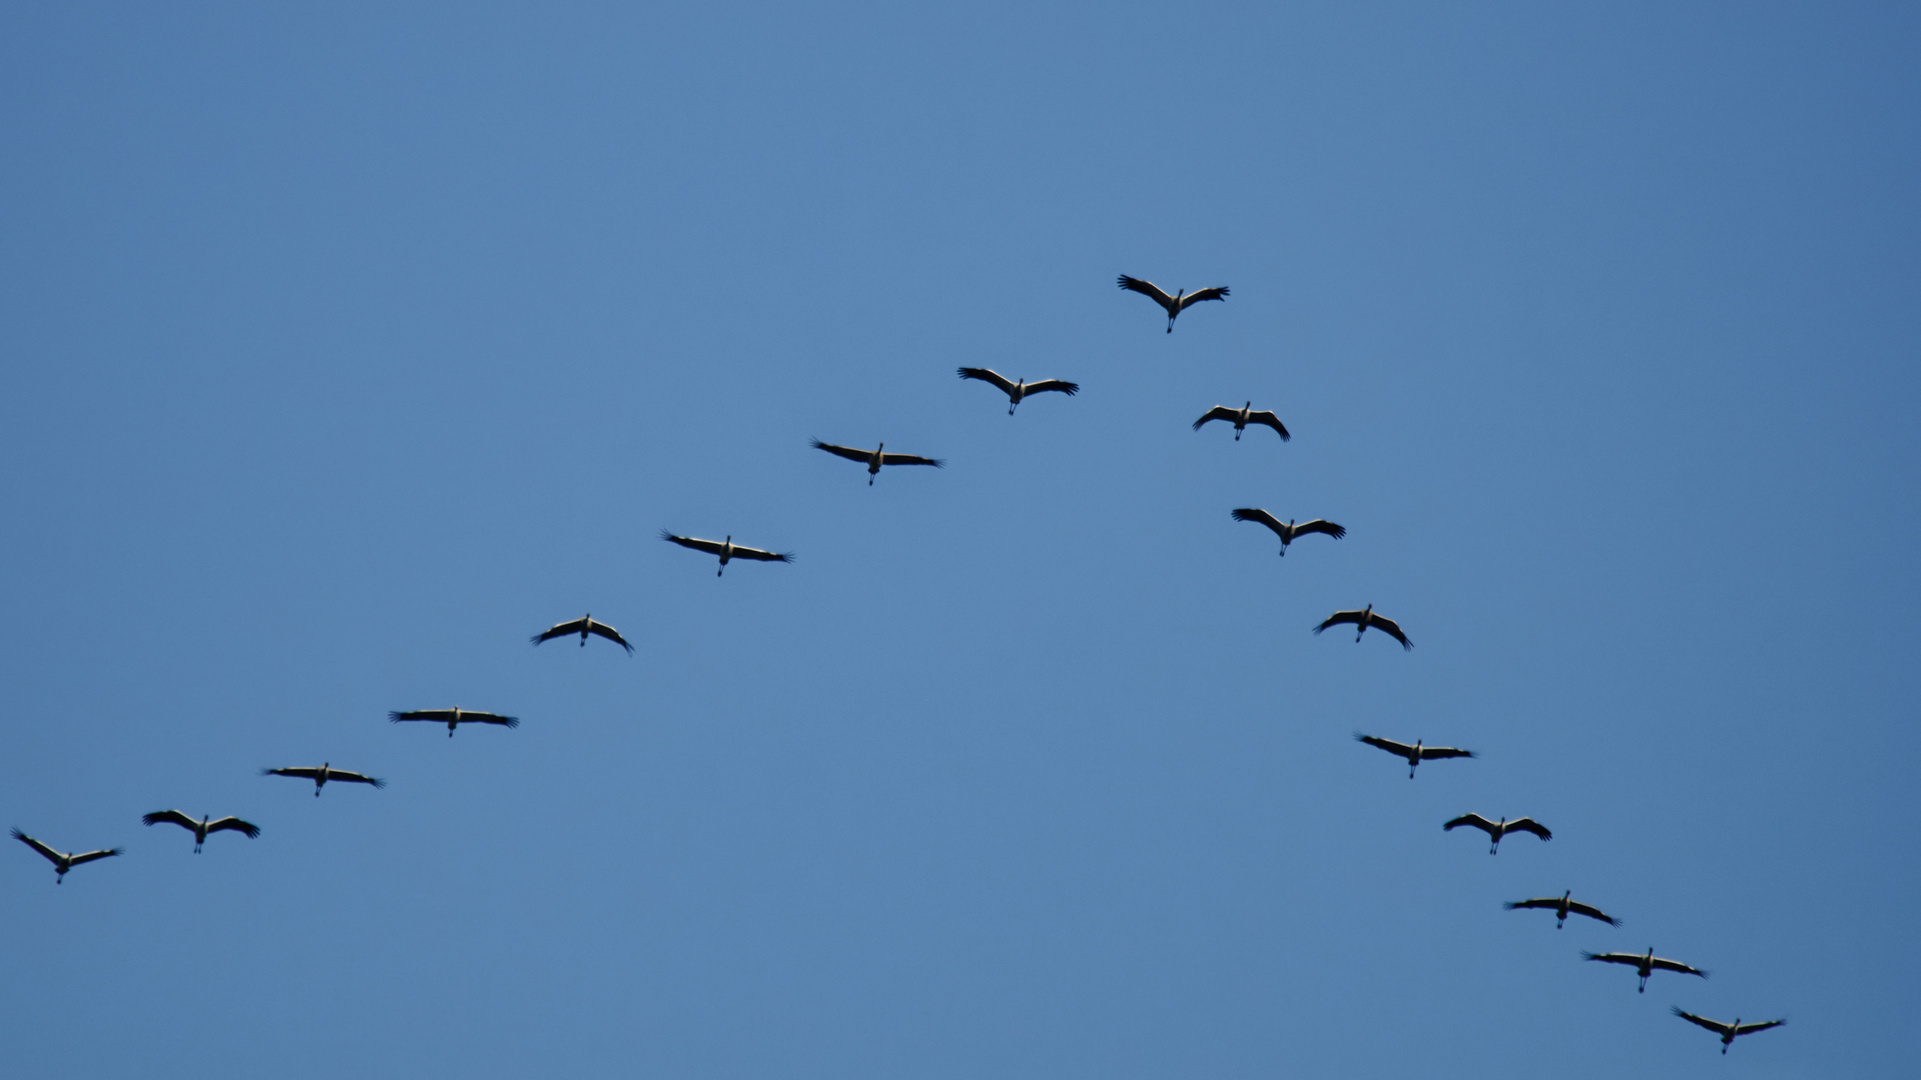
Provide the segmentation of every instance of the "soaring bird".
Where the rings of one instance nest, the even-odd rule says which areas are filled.
[[[1410,745],[1383,738],[1358,733],[1354,734],[1357,740],[1404,758],[1409,762],[1411,780],[1420,761],[1460,757],[1472,758],[1477,756],[1471,751],[1448,747],[1428,747],[1418,740],[1415,744]]]
[[[717,576],[724,572],[724,568],[730,560],[735,558],[786,563],[793,562],[793,553],[779,553],[731,544],[731,534],[721,543],[705,539],[679,536],[663,529],[660,534],[662,539],[690,549],[718,555],[720,568],[717,572]]]
[[[13,828],[10,835],[24,843],[55,864],[56,872],[56,884],[61,883],[66,873],[75,866],[104,858],[121,855],[123,849],[116,848],[73,854],[58,852],[47,845],[25,834],[17,828]]]
[[[1276,430],[1283,442],[1291,440],[1290,434],[1273,411],[1252,411],[1250,400],[1239,410],[1224,406],[1215,406],[1193,423],[1192,429],[1198,431],[1209,421],[1221,420],[1233,422],[1235,432],[1235,441],[1239,441],[1245,427],[1250,423],[1268,426]]]
[[[1284,524],[1266,510],[1255,508],[1241,508],[1231,511],[1231,517],[1237,521],[1258,523],[1270,529],[1281,539],[1280,555],[1284,557],[1288,547],[1293,541],[1303,535],[1321,533],[1337,539],[1344,537],[1347,531],[1343,526],[1321,519],[1315,519],[1296,525],[1292,518]],[[1381,620],[1376,619],[1376,625],[1380,625]]]
[[[990,369],[961,367],[957,369],[960,379],[982,381],[992,384],[1008,396],[1010,403],[1008,414],[1013,415],[1016,408],[1026,396],[1046,392],[1057,391],[1073,397],[1078,391],[1080,384],[1056,379],[1041,380],[1030,384],[1022,380],[1010,381]]]
[[[1372,604],[1363,610],[1338,611],[1314,628],[1313,632],[1317,635],[1333,626],[1343,624],[1356,624],[1358,628],[1356,640],[1357,644],[1368,628],[1378,628],[1399,642],[1405,650],[1411,650],[1414,646],[1395,621],[1372,613]]]
[[[386,786],[384,780],[349,771],[332,769],[328,762],[319,767],[293,767],[262,769],[260,774],[311,779],[316,783],[315,798],[319,797],[321,789],[329,781],[368,784],[378,789]]]
[[[1444,831],[1450,831],[1459,826],[1471,826],[1486,831],[1493,841],[1489,854],[1497,854],[1500,841],[1506,834],[1517,831],[1530,832],[1544,841],[1552,840],[1552,834],[1547,828],[1527,817],[1511,820],[1503,818],[1500,822],[1495,822],[1474,813],[1470,813],[1444,823]]]
[[[200,853],[202,845],[210,833],[226,830],[241,832],[250,839],[257,838],[260,831],[257,826],[233,816],[210,820],[204,815],[198,822],[177,809],[145,814],[142,818],[144,825],[151,826],[162,822],[175,824],[192,831],[195,836],[194,853]]]
[[[1647,979],[1654,970],[1664,970],[1706,978],[1708,973],[1680,962],[1655,956],[1651,945],[1646,954],[1609,953],[1599,954],[1584,952],[1583,956],[1586,960],[1603,962],[1633,967],[1638,971],[1640,983],[1638,992],[1644,992]]]
[[[1190,294],[1184,290],[1171,297],[1151,282],[1120,274],[1118,281],[1118,287],[1148,296],[1165,309],[1168,315],[1167,333],[1171,333],[1173,323],[1183,309],[1195,303],[1210,300],[1223,300],[1230,294],[1227,287],[1216,287],[1199,290]]]
[[[1677,1007],[1672,1007],[1672,1012],[1681,1018],[1720,1035],[1723,1048],[1721,1052],[1725,1055],[1733,1040],[1737,1037],[1784,1025],[1788,1021],[1784,1019],[1742,1025],[1738,1017],[1733,1023],[1724,1023],[1689,1013]]]
[[[1562,928],[1569,914],[1577,914],[1603,922],[1611,926],[1620,926],[1619,921],[1584,903],[1571,901],[1571,889],[1560,898],[1532,898],[1517,902],[1506,902],[1504,906],[1506,910],[1527,909],[1554,910],[1557,915],[1557,929]]]
[[[530,639],[535,646],[549,640],[578,633],[583,649],[590,634],[597,635],[621,645],[631,656],[635,650],[612,626],[592,620],[590,612],[581,619],[560,623],[534,636]]]
[[[419,710],[411,711],[389,711],[390,722],[425,721],[446,723],[450,739],[459,724],[477,722],[515,728],[520,724],[518,718],[485,712],[463,710],[457,706],[450,709]]]
[[[884,443],[879,444],[875,450],[871,452],[855,448],[824,443],[816,438],[809,441],[813,447],[850,460],[866,463],[870,476],[869,485],[873,485],[873,479],[882,466],[913,465],[925,465],[943,469],[945,461],[912,455],[883,453]]]

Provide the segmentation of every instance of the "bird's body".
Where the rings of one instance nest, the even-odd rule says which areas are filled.
[[[1120,288],[1146,295],[1166,310],[1168,319],[1166,332],[1171,333],[1173,322],[1185,308],[1199,302],[1211,300],[1224,300],[1229,294],[1228,287],[1214,287],[1187,293],[1184,288],[1174,296],[1170,296],[1150,282],[1120,274],[1117,282]]]
[[[367,784],[378,789],[386,786],[384,780],[349,771],[332,769],[329,762],[319,767],[292,767],[263,769],[261,774],[312,779],[315,783],[315,798],[319,797],[321,789],[329,781]]]
[[[1318,625],[1313,631],[1316,635],[1335,625],[1353,624],[1358,626],[1356,640],[1357,644],[1368,628],[1377,628],[1399,642],[1406,651],[1413,647],[1410,639],[1404,634],[1396,622],[1383,616],[1373,615],[1371,604],[1362,610],[1338,611]]]
[[[1739,1018],[1731,1023],[1724,1023],[1689,1013],[1677,1007],[1672,1007],[1672,1011],[1675,1015],[1721,1036],[1722,1054],[1726,1054],[1734,1039],[1738,1037],[1781,1026],[1787,1023],[1785,1019],[1746,1024],[1742,1024]]]
[[[1505,835],[1518,831],[1532,833],[1544,841],[1552,840],[1552,834],[1547,828],[1527,817],[1511,820],[1503,818],[1498,823],[1473,813],[1468,813],[1444,823],[1444,832],[1462,826],[1475,827],[1487,833],[1492,839],[1490,854],[1497,854],[1499,844]]]
[[[1056,379],[1041,380],[1031,383],[1020,380],[1010,381],[990,369],[961,367],[957,371],[961,379],[983,381],[995,386],[1008,396],[1010,403],[1008,413],[1011,417],[1018,406],[1025,397],[1044,392],[1061,392],[1070,397],[1078,393],[1079,384]]]
[[[1503,905],[1507,910],[1528,909],[1553,910],[1557,915],[1557,929],[1562,928],[1569,914],[1577,914],[1614,926],[1620,925],[1618,920],[1589,905],[1571,900],[1571,889],[1560,898],[1545,897],[1532,898],[1517,902],[1507,902]]]
[[[1268,426],[1276,431],[1283,442],[1291,441],[1291,435],[1273,411],[1252,411],[1250,400],[1239,409],[1223,406],[1215,406],[1193,423],[1192,429],[1198,431],[1209,422],[1219,420],[1232,422],[1235,430],[1235,441],[1239,441],[1246,426],[1250,423]]]
[[[1664,970],[1706,978],[1707,973],[1680,962],[1655,956],[1651,945],[1646,954],[1611,953],[1604,954],[1583,953],[1585,960],[1617,964],[1635,968],[1639,975],[1639,992],[1645,992],[1646,981],[1655,970]]]
[[[63,883],[64,875],[75,866],[98,860],[123,854],[123,850],[118,848],[97,850],[81,853],[65,853],[57,851],[42,842],[27,835],[17,828],[12,828],[11,835],[34,850],[53,863],[56,869],[56,884]]]
[[[944,468],[944,461],[912,455],[884,453],[884,443],[879,444],[873,452],[855,448],[824,443],[816,438],[809,441],[813,447],[850,460],[865,463],[870,476],[869,485],[873,485],[873,479],[879,472],[882,466],[921,465]]]
[[[1428,747],[1418,740],[1415,744],[1410,745],[1383,738],[1356,733],[1355,738],[1359,741],[1405,758],[1410,766],[1409,779],[1413,778],[1420,761],[1461,757],[1472,758],[1476,756],[1473,752],[1451,747]]]
[[[446,723],[450,739],[460,723],[482,723],[514,728],[520,724],[517,717],[461,709],[457,706],[450,709],[417,710],[409,711],[389,711],[389,720],[394,723],[416,721]]]
[[[236,817],[231,816],[210,820],[205,814],[198,822],[179,810],[169,810],[145,814],[142,819],[144,825],[150,826],[161,823],[172,823],[192,831],[195,837],[194,852],[199,854],[207,836],[214,832],[230,830],[239,832],[251,839],[257,838],[260,830],[257,826]]]
[[[793,553],[779,553],[731,544],[731,534],[722,542],[676,535],[667,530],[661,530],[661,539],[681,546],[719,556],[720,570],[716,571],[718,577],[723,571],[728,562],[735,558],[786,563],[793,562]]]
[[[1318,533],[1337,539],[1345,537],[1346,530],[1343,526],[1321,519],[1314,519],[1297,525],[1292,519],[1285,523],[1263,509],[1253,508],[1240,508],[1231,511],[1231,517],[1237,521],[1257,523],[1269,528],[1278,536],[1281,542],[1280,556],[1284,557],[1290,544],[1300,536]]]
[[[590,634],[605,638],[623,647],[630,656],[634,653],[633,647],[611,626],[593,620],[590,613],[577,620],[572,620],[555,625],[531,638],[532,643],[536,646],[548,640],[578,634],[581,647],[585,647]]]

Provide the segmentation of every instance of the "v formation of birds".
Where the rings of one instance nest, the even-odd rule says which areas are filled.
[[[198,818],[174,808],[146,813],[141,819],[144,825],[173,824],[193,834],[196,855],[214,833],[232,831],[251,840],[260,836],[261,828],[236,816]],[[719,541],[678,535],[663,528],[660,539],[718,559],[717,576],[734,560],[792,563],[795,555],[733,543],[731,534]],[[1053,378],[1031,382],[1008,378],[988,368],[958,368],[960,379],[987,383],[1007,396],[1010,417],[1028,396],[1053,392],[1072,397],[1081,389],[1077,383]],[[1281,521],[1278,516],[1258,507],[1232,509],[1232,520],[1262,525],[1279,537],[1281,557],[1295,540],[1310,534],[1342,539],[1347,529],[1324,519]],[[513,729],[521,723],[517,717],[457,707],[442,709],[395,710],[387,718],[396,725],[417,722],[445,725],[450,739],[464,723]],[[944,460],[886,451],[884,442],[871,450],[811,440],[811,447],[864,465],[871,486],[883,467],[916,465],[944,468]],[[1229,288],[1217,287],[1169,295],[1149,281],[1121,275],[1119,287],[1152,298],[1167,314],[1166,332],[1171,334],[1178,316],[1194,303],[1228,298]],[[1443,823],[1444,832],[1469,826],[1490,836],[1490,854],[1498,854],[1502,839],[1517,832],[1551,841],[1551,830],[1529,817],[1491,819],[1470,812]],[[1311,629],[1316,636],[1335,626],[1354,625],[1356,645],[1373,628],[1411,651],[1413,643],[1397,622],[1376,612],[1371,603],[1361,609],[1337,611]],[[1646,952],[1582,953],[1585,960],[1635,968],[1642,993],[1653,972],[1664,971],[1706,978],[1707,972],[1673,959],[1656,956],[1651,945]],[[1293,437],[1274,411],[1254,410],[1250,399],[1240,407],[1214,406],[1191,424],[1197,432],[1215,420],[1232,424],[1237,442],[1249,425],[1270,427],[1284,443]],[[1422,761],[1477,757],[1473,751],[1356,733],[1355,740],[1407,760],[1411,780]],[[383,788],[387,781],[323,762],[320,766],[289,766],[261,769],[262,775],[312,780],[316,798],[329,782]],[[574,637],[584,649],[590,637],[600,637],[634,654],[634,648],[615,628],[588,615],[555,624],[530,638],[534,645]],[[1572,914],[1616,928],[1621,921],[1566,893],[1504,903],[1505,909],[1554,911],[1558,930]],[[122,847],[64,853],[14,827],[12,836],[54,864],[57,884],[76,866],[124,854]],[[1674,1007],[1673,1014],[1720,1036],[1724,1055],[1736,1037],[1782,1026],[1784,1019],[1748,1023],[1715,1021]]]

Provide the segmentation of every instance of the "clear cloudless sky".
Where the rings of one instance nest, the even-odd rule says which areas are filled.
[[[127,848],[66,878],[11,840],[0,853],[0,1070],[13,1077],[929,1078],[1913,1076],[1916,1063],[1921,475],[1921,16],[1908,4],[1665,3],[830,5],[8,3],[0,12],[0,819],[63,849]],[[798,553],[793,566],[716,562],[656,539],[660,528]],[[459,705],[521,716],[518,730],[387,724],[387,710]],[[808,438],[947,458],[947,469],[863,470],[807,447]],[[1278,411],[1295,438],[1188,427],[1206,408],[1249,401]],[[1007,403],[956,366],[1080,381],[1082,393]],[[1241,505],[1348,526],[1291,548],[1227,515]],[[140,826],[141,813],[173,807],[258,822],[259,840]],[[1353,741],[1355,731],[1476,749],[1479,760],[1406,765]],[[1376,603],[1418,646],[1309,629],[1332,611]],[[1709,970],[1708,980],[1581,963],[1580,952],[1654,949]],[[1166,320],[1116,274],[1233,294]],[[1669,1009],[1791,1023],[1732,1048],[1667,1014]],[[620,628],[638,651],[527,638],[585,611]],[[388,778],[385,791],[261,777],[261,767],[329,763]],[[1500,905],[1568,890],[1625,920],[1620,929]],[[1465,811],[1546,822],[1553,842],[1441,831]]]

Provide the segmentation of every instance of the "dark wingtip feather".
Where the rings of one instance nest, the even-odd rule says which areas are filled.
[[[402,722],[402,714],[398,711],[389,711],[388,716],[390,722]]]
[[[660,539],[671,542],[675,539],[675,535],[668,529],[663,528],[658,531]]]
[[[511,729],[519,727],[520,721],[517,717],[505,717],[503,722],[505,726]]]
[[[142,821],[144,825],[151,826],[162,820],[166,812],[152,812],[142,816]]]
[[[387,784],[385,779],[368,777],[368,782],[377,789],[384,788]]]

